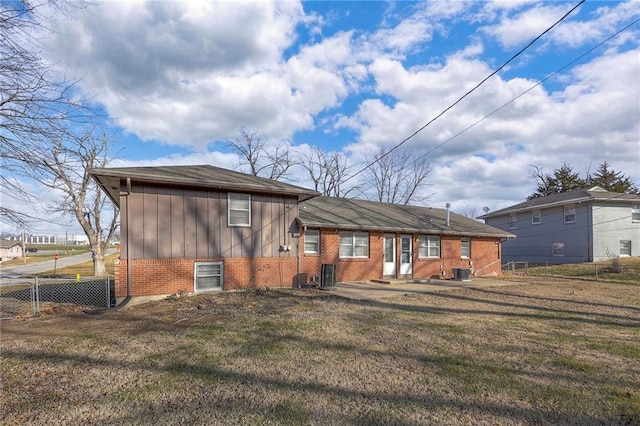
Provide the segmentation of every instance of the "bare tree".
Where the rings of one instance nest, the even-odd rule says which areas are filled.
[[[55,146],[50,158],[42,160],[43,167],[41,174],[32,177],[43,185],[52,189],[61,191],[63,195],[60,202],[50,210],[74,217],[80,225],[88,238],[93,260],[93,275],[98,276],[106,276],[105,260],[106,252],[118,224],[118,210],[108,198],[105,193],[98,188],[95,182],[88,173],[90,169],[107,166],[109,149],[112,145],[110,138],[105,134],[97,135],[91,130],[83,134],[75,137],[71,143],[59,143]]]
[[[480,212],[479,212],[477,207],[476,206],[466,205],[467,204],[459,206],[455,209],[455,213],[460,214],[460,215],[465,217],[474,219],[480,216]]]
[[[372,192],[375,192],[375,201],[399,204],[422,203],[430,197],[422,192],[429,186],[428,178],[431,172],[431,164],[426,161],[421,161],[419,156],[409,150],[403,149],[387,150],[383,145],[369,161],[370,165],[364,172],[366,181],[370,183]]]
[[[0,3],[0,95],[0,161],[4,170],[12,171],[19,170],[24,167],[38,168],[37,159],[42,158],[42,153],[48,151],[52,140],[60,139],[67,131],[69,122],[82,121],[95,112],[86,107],[85,100],[78,96],[74,82],[56,73],[51,66],[44,61],[38,53],[40,34],[52,31],[46,25],[41,10],[48,8],[62,14],[69,14],[72,8],[85,8],[85,3],[60,0],[47,0],[35,1],[24,0]],[[19,195],[28,200],[29,196],[20,186],[16,180],[9,178],[10,174],[2,173],[0,177],[0,182],[5,193],[9,191],[13,197]]]
[[[323,195],[335,197],[346,197],[355,187],[346,187],[345,183],[350,177],[347,159],[342,153],[336,152],[326,153],[321,148],[315,147],[311,153],[306,153],[302,155],[301,165],[307,172],[314,184],[314,189]]]
[[[227,139],[227,145],[232,148],[234,152],[240,156],[240,166],[249,166],[249,171],[252,175],[264,177],[274,180],[280,180],[287,177],[289,169],[293,166],[294,162],[289,153],[289,147],[282,143],[270,144],[268,140],[260,135],[258,131],[249,131],[245,129],[240,129],[241,139]]]
[[[47,25],[46,9],[69,16],[73,9],[84,9],[88,4],[82,1],[50,0],[20,0],[0,3],[0,118],[0,159],[3,171],[0,180],[4,195],[26,202],[34,201],[35,196],[24,190],[20,183],[24,177],[63,194],[60,201],[48,209],[75,217],[89,239],[94,261],[94,274],[100,276],[106,273],[104,259],[106,249],[117,225],[118,211],[96,187],[88,172],[90,168],[104,166],[107,162],[111,140],[107,136],[95,137],[94,130],[77,132],[79,128],[96,118],[96,111],[88,107],[86,101],[76,89],[74,81],[60,75],[39,55],[41,35],[52,31]],[[28,216],[22,212],[5,209],[2,213],[3,218],[13,218],[16,223],[23,224]],[[103,221],[105,213],[109,217]]]

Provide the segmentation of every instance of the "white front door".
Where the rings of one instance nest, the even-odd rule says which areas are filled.
[[[384,235],[384,252],[383,275],[386,276],[391,276],[395,277],[396,273],[396,250],[395,235]]]
[[[402,235],[401,238],[400,268],[400,275],[412,275],[412,237],[409,235]]]

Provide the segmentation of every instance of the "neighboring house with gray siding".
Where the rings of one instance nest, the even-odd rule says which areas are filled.
[[[604,260],[614,257],[640,256],[640,195],[609,192],[599,187],[588,189],[582,189],[536,198],[481,216],[486,224],[515,234],[516,238],[503,243],[502,261],[528,261],[534,263],[578,263]]]

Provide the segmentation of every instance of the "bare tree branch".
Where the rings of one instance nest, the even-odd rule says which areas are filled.
[[[345,188],[344,183],[350,176],[347,164],[347,159],[343,154],[338,152],[326,153],[321,149],[317,147],[309,153],[302,154],[300,164],[306,170],[314,185],[314,189],[323,195],[335,197],[345,197],[352,191],[357,188],[353,187]]]
[[[428,179],[431,172],[431,163],[424,161],[418,162],[414,160],[417,156],[408,150],[398,149],[388,152],[383,145],[370,160],[371,166],[366,169],[364,173],[366,181],[370,183],[370,190],[375,193],[374,200],[381,202],[399,204],[422,203],[430,197],[422,192],[429,186]]]
[[[281,180],[287,178],[289,170],[295,163],[290,155],[288,146],[282,143],[275,145],[270,145],[267,139],[263,138],[257,131],[251,131],[244,129],[240,129],[241,139],[227,139],[227,144],[240,158],[240,166],[249,166],[249,173],[255,176],[259,176],[268,178],[272,180]]]

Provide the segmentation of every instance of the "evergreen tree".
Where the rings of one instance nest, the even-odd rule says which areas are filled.
[[[622,193],[638,193],[638,189],[630,177],[626,176],[621,172],[610,169],[610,165],[605,161],[600,164],[598,169],[592,176],[590,175],[587,180],[589,188],[590,187],[598,186],[608,191]]]
[[[553,194],[584,188],[588,189],[597,186],[611,192],[640,194],[640,190],[630,177],[626,176],[621,172],[611,169],[609,163],[603,161],[599,166],[598,170],[592,175],[588,175],[586,179],[580,178],[579,174],[573,170],[571,166],[566,163],[562,163],[561,167],[555,170],[551,175],[546,173],[538,166],[533,165],[530,171],[530,176],[537,181],[537,190],[526,199],[536,198]]]
[[[528,199],[535,198],[582,188],[586,187],[586,182],[584,179],[580,178],[578,173],[573,171],[572,167],[566,163],[563,163],[562,166],[554,171],[553,175],[544,174],[539,166],[534,166],[530,175],[538,181],[538,186],[536,192],[529,196]]]

